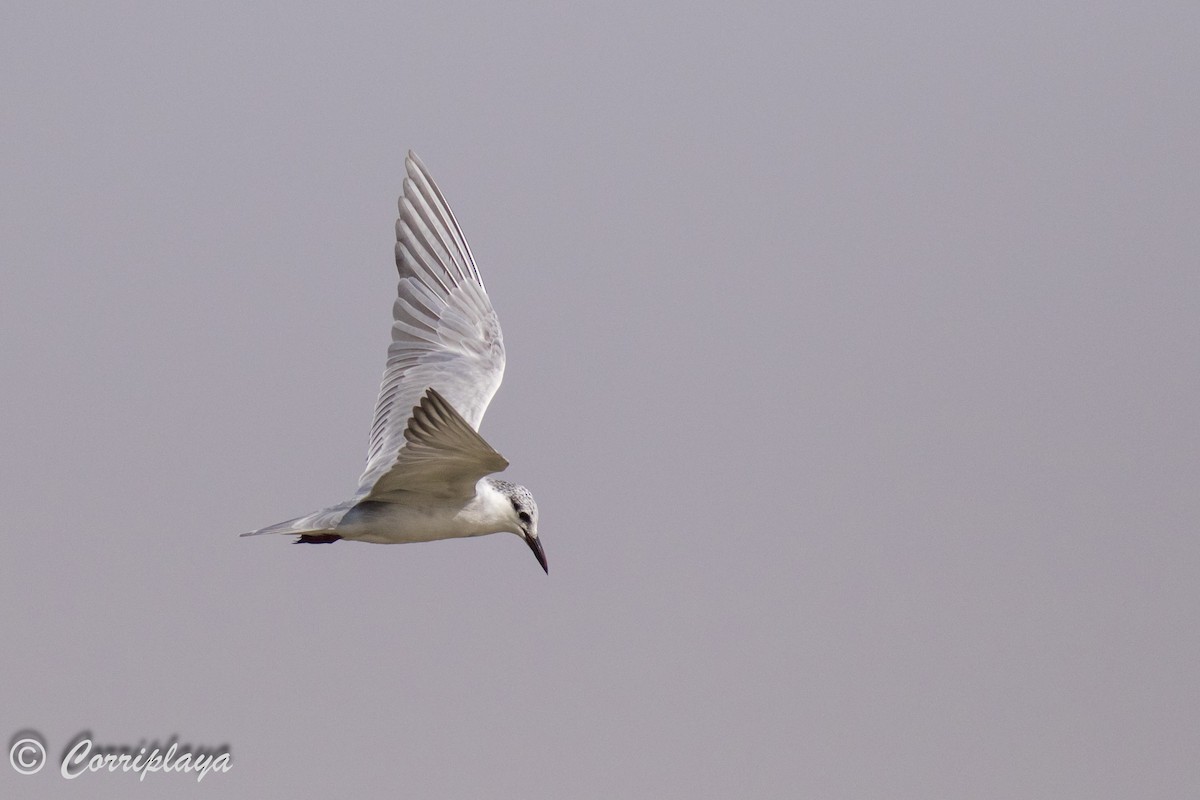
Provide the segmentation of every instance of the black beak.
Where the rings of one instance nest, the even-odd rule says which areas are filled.
[[[526,535],[524,538],[527,543],[545,572],[548,574],[548,565],[540,540],[536,537]]]

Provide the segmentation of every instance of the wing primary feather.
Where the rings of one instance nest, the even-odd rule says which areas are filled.
[[[425,239],[424,244],[432,250],[436,247],[435,253],[446,273],[456,285],[463,281],[469,280],[463,260],[467,257],[462,253],[460,246],[446,226],[443,220],[431,206],[428,197],[423,194],[419,185],[411,179],[405,179],[405,195],[409,207],[413,212],[413,221],[417,223],[417,232]]]
[[[472,279],[483,287],[483,283],[468,243],[454,215],[440,190],[417,155],[410,150],[407,159],[415,169],[416,174],[420,176],[422,182],[428,189],[428,195],[434,202],[445,222],[446,226],[466,258]],[[409,174],[413,174],[414,170],[410,167]]]
[[[448,294],[452,287],[442,280],[442,274],[454,285],[458,283],[446,262],[452,260],[452,256],[439,241],[412,203],[408,195],[406,181],[406,193],[400,201],[401,215],[400,221],[405,235],[399,242],[406,246],[413,260],[409,266],[419,265],[425,273],[440,284],[444,292]]]

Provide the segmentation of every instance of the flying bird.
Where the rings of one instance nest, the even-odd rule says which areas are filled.
[[[345,540],[384,544],[417,542],[509,532],[520,536],[548,574],[548,564],[538,536],[538,508],[527,488],[488,476],[505,469],[509,463],[478,434],[480,422],[503,377],[505,357],[501,328],[465,238],[441,192],[418,157],[409,150],[396,230],[395,255],[399,279],[386,365],[375,410],[366,464],[354,498],[316,512],[240,535],[297,534],[296,543],[328,543]]]

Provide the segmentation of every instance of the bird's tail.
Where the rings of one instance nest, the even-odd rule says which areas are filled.
[[[277,523],[260,529],[241,534],[242,537],[269,534],[300,535],[298,542],[313,543],[322,543],[334,541],[342,537],[336,532],[337,524],[348,509],[349,504],[343,504],[304,516]]]

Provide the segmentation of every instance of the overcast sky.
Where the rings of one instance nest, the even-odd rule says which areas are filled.
[[[27,778],[0,761],[3,797],[736,798],[1179,798],[1200,796],[1200,537],[1200,5],[1181,3],[627,4],[328,4],[50,4],[6,1],[0,14],[0,621],[0,743],[27,727],[42,734],[53,764]],[[481,430],[538,500],[549,576],[513,535],[416,545],[293,547],[287,539],[236,535],[350,497],[363,464],[394,298],[393,228],[407,147],[425,160],[463,225],[504,328],[509,368]],[[81,731],[110,746],[168,739],[233,751],[228,774],[59,777],[61,751]]]

